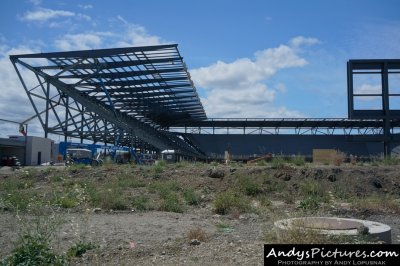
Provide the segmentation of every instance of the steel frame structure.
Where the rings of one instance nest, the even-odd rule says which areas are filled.
[[[256,119],[238,119],[231,118],[227,119],[212,119],[188,122],[183,125],[176,125],[170,128],[176,132],[203,134],[270,134],[274,135],[283,134],[310,135],[338,135],[358,135],[362,136],[383,134],[383,129],[384,123],[382,119],[349,119],[343,118],[339,119],[317,118],[306,118]],[[392,121],[390,125],[392,134],[397,134],[396,129],[400,127],[400,121]]]
[[[396,106],[396,101],[400,100],[400,92],[400,88],[396,88],[399,92],[397,94],[394,86],[389,85],[389,77],[392,75],[400,74],[400,59],[365,59],[361,60],[348,60],[347,65],[348,103],[348,114],[350,119],[380,119],[384,122],[382,124],[383,134],[381,140],[384,144],[384,155],[390,155],[390,145],[393,140],[392,125],[400,120],[400,106]],[[360,75],[379,77],[379,83],[376,90],[363,91],[354,87],[354,78]],[[355,99],[373,99],[377,98],[381,103],[381,108],[376,109],[368,108],[360,108],[355,105]]]
[[[50,134],[64,135],[66,142],[68,137],[91,140],[95,143],[100,142],[139,148],[143,150],[157,150],[174,149],[187,156],[200,158],[204,157],[205,152],[193,144],[188,133],[207,134],[284,134],[307,135],[353,135],[358,139],[365,141],[383,142],[385,155],[390,154],[390,142],[400,141],[400,108],[390,108],[390,97],[400,98],[400,94],[392,93],[389,88],[388,75],[400,72],[400,60],[351,60],[347,63],[348,69],[348,98],[349,118],[331,119],[324,118],[318,119],[208,119],[182,57],[175,44],[163,45],[78,51],[16,55],[11,55],[10,59],[25,90],[45,133],[45,138]],[[382,91],[378,93],[361,93],[354,90],[354,75],[361,74],[380,74]],[[357,110],[354,106],[354,97],[382,97],[382,110]]]
[[[176,149],[183,155],[201,157],[202,153],[187,140],[165,130],[171,121],[193,121],[207,119],[204,109],[176,44],[152,46],[78,51],[15,55],[11,55],[10,58],[47,137],[49,133],[75,138],[88,139],[93,141],[138,147],[144,147],[155,150]]]

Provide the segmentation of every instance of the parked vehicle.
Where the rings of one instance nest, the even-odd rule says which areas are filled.
[[[152,154],[142,154],[138,157],[140,158],[140,163],[144,165],[151,165],[155,163],[155,159]]]
[[[66,165],[77,164],[82,164],[96,166],[102,164],[102,160],[101,160],[97,158],[93,158],[91,150],[85,149],[81,149],[77,148],[75,149],[67,149],[67,154]]]
[[[3,156],[1,159],[1,166],[7,166],[12,167],[18,169],[21,167],[21,164],[19,160],[16,156]]]

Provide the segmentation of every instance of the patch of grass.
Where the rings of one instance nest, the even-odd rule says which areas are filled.
[[[189,166],[190,164],[191,166],[191,163],[187,161],[183,160],[175,164],[175,167],[178,168],[184,168]]]
[[[58,175],[53,175],[49,176],[49,178],[50,182],[60,182],[64,181],[64,178],[62,176]]]
[[[21,190],[33,187],[33,181],[24,179],[21,179],[16,177],[12,177],[6,179],[1,182],[2,186],[2,187],[5,191],[10,192],[17,190]]]
[[[164,161],[158,161],[152,166],[151,171],[151,172],[154,178],[160,178],[166,166],[166,162]]]
[[[31,227],[22,229],[22,232],[19,237],[17,247],[13,250],[12,254],[2,261],[2,265],[57,265],[55,266],[64,265],[68,265],[65,256],[56,254],[51,247],[50,243],[53,238],[60,221],[56,221],[52,220],[47,217],[42,217],[35,217],[34,221],[30,221]]]
[[[317,180],[312,179],[308,179],[306,180],[300,184],[300,191],[303,196],[308,196],[321,197],[321,198],[326,196],[325,190],[322,186]]]
[[[64,197],[60,197],[56,202],[60,207],[65,208],[73,208],[79,205],[79,202],[74,198]]]
[[[68,249],[67,253],[67,257],[71,258],[74,257],[83,257],[81,256],[87,252],[87,251],[92,250],[97,248],[97,246],[90,242],[84,242],[80,241]]]
[[[286,187],[287,189],[287,184],[283,181],[279,179],[278,180],[274,179],[271,179],[272,178],[268,177],[263,180],[264,188],[267,192],[277,192],[279,193],[285,191]]]
[[[132,199],[132,203],[135,209],[136,208],[137,210],[144,211],[153,210],[154,208],[150,201],[148,197],[144,196],[137,196]]]
[[[183,196],[188,205],[198,205],[200,201],[200,197],[199,196],[194,190],[195,189],[188,188],[190,189],[186,189],[183,193]]]
[[[127,200],[123,196],[123,194],[121,190],[115,187],[111,188],[105,188],[99,189],[89,185],[87,190],[89,195],[90,201],[93,207],[99,207],[103,209],[114,210],[123,210],[128,209],[128,204]]]
[[[194,239],[196,239],[202,242],[206,241],[207,239],[207,235],[205,231],[199,227],[193,227],[195,228],[191,228],[187,233],[187,239],[190,241]]]
[[[327,202],[329,201],[329,197],[322,185],[316,180],[312,179],[308,179],[301,183],[300,186],[300,191],[301,195],[305,198],[300,202],[300,208],[304,210],[312,210],[310,211],[316,210],[320,207],[320,203],[323,202]]]
[[[395,156],[390,156],[388,157],[387,157],[382,160],[382,164],[385,165],[399,165],[400,163],[400,158]]]
[[[67,171],[71,173],[77,173],[81,171],[85,170],[89,168],[89,166],[84,164],[72,164],[67,167]]]
[[[272,206],[272,203],[270,199],[265,195],[262,194],[257,197],[257,198],[260,202],[261,206],[265,207],[269,207]]]
[[[143,182],[134,178],[133,176],[125,174],[123,174],[118,177],[117,185],[122,188],[134,188],[143,187],[147,185]]]
[[[391,212],[400,213],[400,201],[397,199],[392,198],[390,195],[383,195],[373,194],[371,195],[366,197],[358,198],[354,198],[351,203],[352,203],[352,207],[356,210],[367,210],[371,212],[381,213],[382,212]]]
[[[309,196],[300,202],[299,208],[306,210],[313,211],[318,209],[320,205],[320,201],[318,197],[313,196]]]
[[[254,178],[247,177],[243,177],[239,179],[239,182],[240,190],[244,192],[245,194],[250,196],[254,196],[262,192],[262,188],[261,184],[255,181]]]
[[[334,196],[339,199],[344,200],[348,200],[353,192],[352,193],[351,188],[354,186],[350,186],[350,183],[347,187],[346,185],[348,184],[342,185],[338,184],[334,184],[333,187]]]
[[[9,193],[4,196],[4,201],[12,210],[17,211],[24,211],[28,209],[30,205],[34,203],[38,200],[38,196],[36,192],[31,191],[27,190],[29,191],[24,191],[24,193],[20,193],[16,191]]]
[[[222,192],[216,195],[216,196],[213,202],[214,208],[216,213],[221,214],[226,214],[230,213],[234,209],[239,211],[242,212],[248,212],[251,208],[249,201],[249,200],[242,195],[238,193],[230,192],[232,191],[228,191],[226,192]]]
[[[218,223],[217,225],[216,223],[216,227],[219,229],[231,228],[230,227],[230,226],[226,224],[222,223]]]
[[[218,223],[216,226],[218,231],[224,233],[230,233],[234,231],[233,227],[229,225],[221,223]]]
[[[160,210],[164,211],[169,212],[183,213],[184,211],[183,205],[181,200],[178,194],[173,192],[170,193],[162,198],[162,200],[160,204]]]
[[[157,192],[159,193],[161,197],[165,197],[167,195],[172,192],[175,192],[181,190],[181,188],[177,181],[167,181],[165,182],[157,182],[153,183],[148,187],[150,192]]]
[[[210,164],[210,165],[215,167],[219,165],[220,164],[216,161],[212,161]]]
[[[283,201],[287,204],[294,204],[295,202],[296,197],[295,197],[294,193],[292,193],[289,191],[285,191],[282,193]]]
[[[271,168],[276,169],[280,169],[284,168],[284,167],[286,164],[286,162],[284,158],[280,156],[276,156],[275,158],[274,156],[271,162]]]
[[[32,179],[36,177],[37,177],[37,176],[39,172],[37,169],[31,168],[29,169],[27,169],[20,173],[22,174],[18,175],[22,178]]]
[[[260,160],[256,162],[256,165],[259,166],[266,166],[267,165],[267,161],[265,160]]]
[[[296,156],[295,156],[291,158],[290,159],[290,163],[291,163],[297,166],[304,166],[305,164],[305,158],[302,156],[298,155]]]

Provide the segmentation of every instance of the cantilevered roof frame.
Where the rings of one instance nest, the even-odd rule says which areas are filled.
[[[181,56],[177,48],[177,44],[152,46],[94,50],[31,54],[15,56],[21,59],[34,58],[46,58],[51,64],[34,66],[35,69],[42,71],[59,71],[56,77],[67,84],[72,84],[81,92],[102,101],[107,101],[118,105],[120,97],[131,97],[132,101],[143,103],[132,109],[120,109],[124,112],[135,111],[140,117],[159,125],[164,126],[181,121],[192,121],[203,120],[207,118],[199,97]],[[73,80],[80,80],[74,84]],[[109,97],[103,97],[108,93]]]
[[[9,56],[12,62],[45,131],[45,135],[49,133],[60,134],[76,137],[89,138],[99,142],[106,138],[108,142],[110,133],[121,142],[120,136],[127,138],[138,138],[158,149],[179,149],[184,154],[197,156],[202,154],[194,147],[181,138],[164,130],[177,121],[197,121],[207,119],[206,115],[198,94],[180,54],[176,44],[163,45],[63,52],[15,55]],[[35,75],[37,80],[35,85],[27,85],[26,81],[20,71],[20,66],[29,70]],[[52,110],[53,119],[48,118]],[[84,130],[91,131],[89,135]],[[42,100],[41,104],[36,102]]]

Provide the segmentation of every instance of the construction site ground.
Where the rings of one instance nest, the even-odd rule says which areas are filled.
[[[58,254],[64,254],[76,243],[93,243],[96,247],[80,256],[68,259],[71,265],[263,265],[263,245],[267,243],[302,242],[299,238],[290,235],[283,239],[276,236],[273,224],[276,220],[292,217],[315,216],[332,216],[372,220],[387,224],[392,227],[392,243],[400,243],[400,166],[381,163],[364,163],[333,165],[324,165],[283,163],[277,164],[264,162],[253,165],[234,163],[228,165],[213,163],[209,164],[184,162],[175,164],[164,164],[145,166],[105,164],[99,167],[75,166],[71,167],[53,166],[20,169],[13,171],[7,168],[0,169],[0,253],[0,257],[4,259],[13,252],[21,235],[47,225],[52,229],[51,247]]]

